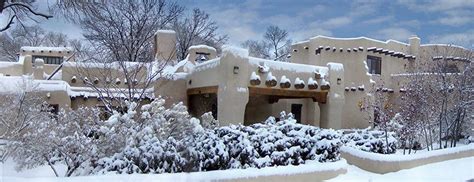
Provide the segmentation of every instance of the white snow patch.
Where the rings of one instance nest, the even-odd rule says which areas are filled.
[[[173,30],[157,30],[155,34],[156,35],[158,33],[172,34],[176,34],[177,33]]]
[[[318,36],[310,38],[309,40],[320,38],[330,39],[335,40],[342,40],[346,41],[359,40],[367,40],[382,43],[386,44],[390,42],[394,42],[399,43],[405,45],[409,45],[409,44],[402,42],[390,39],[384,42],[384,41],[374,39],[365,37],[361,37],[347,38],[338,38],[325,36],[319,35]]]
[[[270,72],[267,74],[266,81],[271,81],[275,80],[276,82],[276,77],[271,74],[273,73]]]
[[[308,84],[311,85],[317,85],[318,84],[317,81],[315,81],[311,76],[308,80]]]
[[[326,181],[332,182],[336,182],[341,181],[341,182],[352,181],[366,181],[383,182],[390,181],[394,182],[401,181],[424,181],[428,182],[437,181],[467,181],[474,178],[474,164],[474,156],[466,158],[451,160],[429,164],[413,168],[385,174],[379,174],[366,171],[357,167],[353,165],[348,165],[348,172]]]
[[[291,79],[289,79],[284,75],[283,75],[280,80],[280,83],[291,83],[290,80]]]
[[[215,51],[217,50],[213,47],[206,45],[192,45],[194,46],[190,46],[188,49],[188,50],[195,49],[209,49],[213,51]]]
[[[299,84],[297,85],[301,84],[305,84],[305,82],[298,77],[295,79],[295,84]]]
[[[249,53],[247,49],[243,49],[243,48],[236,47],[229,45],[225,45],[223,46],[222,47],[223,57],[228,54],[232,54],[237,57],[243,58],[247,58],[249,55]]]
[[[29,51],[39,51],[37,52],[42,51],[64,51],[62,52],[72,51],[75,49],[71,47],[38,47],[28,46],[24,46],[20,48],[22,49],[20,50]]]
[[[269,60],[258,58],[253,57],[249,57],[249,60],[250,64],[257,66],[257,67],[264,64],[273,70],[285,70],[298,72],[313,73],[318,70],[322,75],[327,73],[328,69],[327,67],[318,66],[314,66],[305,64],[292,63],[284,62]]]
[[[23,65],[17,62],[0,62],[0,68],[6,68],[15,66],[19,65]]]
[[[216,58],[214,59],[197,64],[192,71],[192,73],[197,72],[198,72],[214,68],[220,65],[220,58]]]
[[[244,92],[242,93],[248,92],[248,88],[244,87],[237,87],[237,92]]]
[[[260,80],[260,76],[258,75],[254,72],[252,72],[250,79],[251,80]]]
[[[332,69],[336,71],[343,71],[343,64],[339,63],[329,62],[328,64],[327,62],[327,66],[331,69]]]
[[[441,155],[458,153],[461,152],[465,151],[474,150],[474,144],[470,144],[468,145],[451,148],[436,150],[428,152],[419,153],[407,155],[387,154],[382,154],[367,152],[357,149],[350,147],[345,146],[341,147],[341,151],[343,151],[351,154],[358,157],[363,158],[379,161],[409,161],[418,159],[422,159]]]
[[[315,161],[309,161],[305,164],[294,166],[295,165],[258,168],[237,169],[219,170],[202,172],[180,173],[145,174],[110,174],[94,176],[62,177],[54,177],[54,176],[48,166],[43,166],[22,172],[16,172],[13,168],[14,164],[3,166],[7,168],[3,174],[3,178],[7,181],[17,181],[21,182],[32,181],[48,181],[57,182],[62,181],[79,182],[88,181],[86,182],[105,181],[131,181],[209,181],[216,181],[223,180],[255,178],[261,176],[270,176],[293,175],[327,171],[330,172],[348,168],[348,163],[343,159],[340,160],[335,162],[328,162],[322,163]]]

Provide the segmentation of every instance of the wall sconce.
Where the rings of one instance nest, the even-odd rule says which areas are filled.
[[[234,66],[233,71],[234,74],[238,74],[239,72],[239,67],[238,66]]]
[[[342,81],[342,79],[341,78],[337,78],[337,85],[340,85]]]

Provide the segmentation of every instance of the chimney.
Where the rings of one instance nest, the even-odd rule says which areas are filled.
[[[410,47],[409,49],[409,53],[412,55],[418,56],[418,52],[420,45],[420,38],[415,35],[412,35],[409,39],[409,43]]]
[[[172,30],[159,30],[155,33],[154,40],[154,46],[155,60],[161,61],[176,60],[176,41],[177,43],[176,36],[176,32]]]
[[[34,64],[34,68],[33,73],[34,79],[40,80],[44,80],[44,60],[42,59],[35,59],[35,62],[32,64]]]

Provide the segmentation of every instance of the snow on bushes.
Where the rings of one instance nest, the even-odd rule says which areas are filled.
[[[91,174],[118,173],[164,173],[219,170],[235,168],[259,168],[271,166],[296,165],[303,164],[309,160],[315,160],[321,162],[330,162],[339,160],[339,149],[342,144],[340,139],[341,134],[331,129],[321,129],[317,127],[299,124],[289,115],[283,114],[283,120],[278,122],[272,117],[263,123],[254,124],[249,126],[234,125],[219,127],[215,124],[210,127],[201,128],[177,140],[172,134],[167,138],[157,137],[156,133],[149,129],[145,133],[141,135],[142,139],[129,144],[121,151],[109,157],[105,157],[91,163],[83,169],[89,169],[87,173]],[[144,110],[153,110],[154,101],[148,106]],[[198,120],[185,116],[182,112],[181,119]],[[154,118],[145,113],[143,118]],[[202,117],[209,120],[209,113]],[[137,133],[144,133],[143,131],[138,131]]]
[[[351,147],[368,152],[378,153],[385,154],[391,154],[396,152],[397,146],[397,140],[395,137],[395,133],[389,131],[387,137],[384,131],[375,130],[367,129],[357,129],[359,130],[354,130],[349,133],[343,135],[341,139],[343,143],[347,146]]]

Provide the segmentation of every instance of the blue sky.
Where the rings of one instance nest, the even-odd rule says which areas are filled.
[[[177,2],[189,9],[198,8],[207,11],[220,27],[220,32],[229,35],[229,44],[238,45],[242,42],[249,39],[261,39],[266,27],[270,25],[276,25],[288,31],[293,41],[300,41],[319,35],[339,37],[355,37],[364,36],[382,40],[393,39],[406,42],[409,36],[416,35],[420,37],[423,43],[454,43],[474,50],[474,0],[425,0],[421,1],[401,0],[384,1],[380,0],[334,0],[328,1],[306,0],[248,0],[244,1],[218,0],[181,0]],[[51,31],[59,31],[65,33],[74,38],[81,38],[80,31],[77,27],[69,25],[57,17],[51,21],[41,21],[40,26]],[[53,0],[38,0],[39,6],[45,6]],[[3,19],[0,15],[0,24]],[[58,26],[63,27],[58,30]]]
[[[217,0],[181,0],[180,3],[190,8],[201,8],[210,13],[220,26],[222,32],[230,35],[230,43],[237,44],[248,39],[256,39],[261,38],[266,27],[270,25],[276,25],[288,30],[293,41],[298,41],[319,35],[339,37],[354,37],[365,36],[382,40],[393,39],[406,42],[409,36],[416,35],[422,39],[422,43],[454,43],[469,48],[474,48],[474,0],[441,0],[421,1],[399,0],[386,1],[378,0],[338,0],[326,1],[304,0],[293,1],[283,0],[257,0],[239,1]]]

